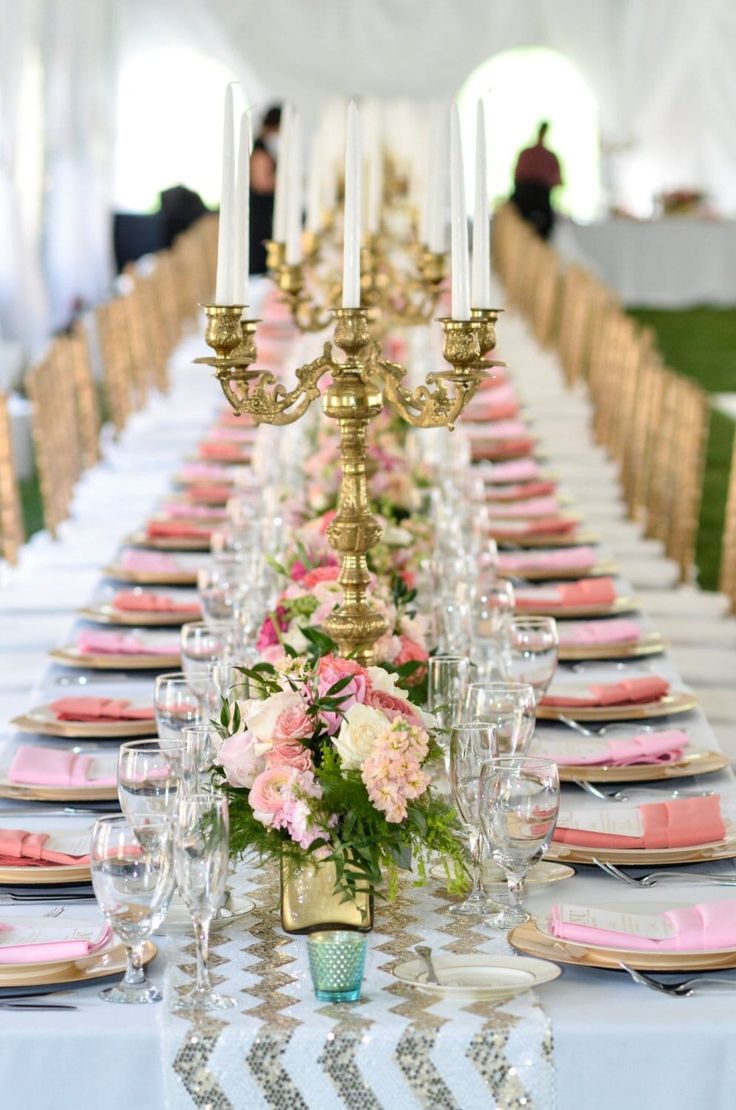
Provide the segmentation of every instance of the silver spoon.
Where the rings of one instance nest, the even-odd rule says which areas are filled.
[[[698,988],[711,988],[728,992],[736,990],[736,982],[729,980],[722,980],[710,977],[695,977],[675,983],[663,983],[646,974],[639,971],[622,962],[618,965],[628,973],[635,982],[655,991],[676,997],[689,997],[695,993],[699,993]]]
[[[439,985],[439,981],[436,974],[432,959],[432,951],[430,947],[425,945],[417,945],[414,950],[420,958],[424,960],[427,970],[427,981],[433,984]]]

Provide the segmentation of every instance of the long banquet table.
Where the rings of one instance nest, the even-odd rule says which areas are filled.
[[[441,1106],[470,1108],[494,1105],[488,1089],[499,1077],[483,1076],[453,1050],[462,1015],[442,1002],[422,1010],[448,1018],[428,1048],[419,1035],[428,1028],[427,1017],[409,1013],[412,1058],[433,1064],[443,1084],[402,1083],[411,1067],[398,1067],[390,1031],[395,1018],[389,977],[385,972],[387,932],[395,948],[408,935],[380,920],[371,940],[364,1002],[350,1017],[314,1002],[305,967],[302,938],[288,942],[296,963],[274,989],[284,991],[290,1004],[274,1009],[268,986],[283,943],[275,926],[276,902],[262,872],[241,868],[242,890],[257,895],[260,915],[235,928],[228,948],[227,983],[243,993],[246,1009],[266,1008],[239,1028],[248,1045],[235,1072],[219,1026],[190,1030],[162,1005],[147,1007],[110,1006],[97,997],[98,986],[83,986],[57,996],[80,1006],[75,1012],[0,1012],[0,1086],[2,1106],[21,1110],[182,1106],[240,1107]],[[173,362],[173,393],[138,418],[81,489],[74,518],[57,546],[41,538],[28,550],[23,569],[10,580],[0,603],[0,693],[5,751],[16,742],[7,719],[68,689],[69,677],[86,673],[46,664],[45,653],[50,644],[66,638],[76,610],[98,586],[99,570],[167,486],[168,476],[222,406],[209,375],[188,362],[203,346],[198,336],[184,341]],[[638,1108],[731,1108],[736,1087],[736,1008],[729,994],[677,999],[657,995],[638,986],[622,973],[564,966],[562,977],[536,991],[536,1000],[550,1022],[557,1105],[563,1110]],[[567,883],[530,890],[531,912],[540,913],[563,894],[568,903],[615,898],[651,906],[658,894],[620,887],[586,867]],[[533,346],[518,320],[499,344],[533,413]],[[191,964],[191,948],[182,954],[178,938],[158,937],[160,951],[150,974],[170,992],[181,979],[176,963]],[[310,1067],[349,1026],[352,1071]],[[151,687],[151,679],[127,676],[100,683],[88,673],[95,693],[131,696]],[[728,771],[695,782],[724,794],[726,816],[736,816],[736,782]],[[533,1081],[520,1097],[512,1083],[501,1106],[554,1106],[549,1089],[535,1097]],[[718,743],[702,713],[694,711],[684,720],[694,744],[713,747]],[[299,1029],[276,1056],[254,1050],[272,1043],[285,1013],[293,1017]],[[485,1030],[504,1027],[514,1006],[490,1013]],[[684,883],[665,892],[697,901],[703,890]],[[415,912],[409,932],[413,944],[431,917]],[[2,816],[25,813],[28,803],[2,802]],[[657,671],[675,682],[678,676],[665,656],[657,660]],[[491,950],[503,950],[503,939],[486,931]],[[708,898],[729,898],[728,888],[713,888]],[[600,804],[575,792],[575,804]],[[214,941],[216,972],[219,968],[220,938]],[[562,726],[543,725],[549,736]],[[717,865],[731,873],[732,861]],[[73,912],[92,915],[92,907]]]

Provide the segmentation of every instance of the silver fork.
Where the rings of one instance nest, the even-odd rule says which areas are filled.
[[[94,894],[79,892],[49,894],[29,893],[9,891],[0,893],[0,905],[15,904],[32,904],[53,902],[57,906],[64,904],[81,903],[94,900]]]
[[[675,983],[663,983],[644,973],[633,968],[622,961],[619,966],[628,973],[635,982],[657,992],[676,997],[689,997],[699,992],[699,988],[718,990],[725,992],[731,992],[736,990],[736,981],[719,979],[711,977],[695,977]]]
[[[654,871],[639,877],[631,876],[613,864],[594,858],[593,863],[611,877],[624,882],[633,887],[647,889],[668,881],[681,881],[711,885],[736,886],[736,875],[709,875],[698,872],[675,871],[671,869]]]
[[[649,801],[654,802],[661,800],[670,800],[679,798],[712,796],[714,792],[710,791],[681,791],[677,789],[664,793],[660,791],[655,792],[645,787],[634,787],[627,793],[621,790],[606,792],[589,781],[574,779],[572,783],[598,799],[620,803],[624,803],[634,800],[634,794],[639,797],[646,796]]]
[[[621,727],[621,722],[615,722],[611,724],[598,726],[594,729],[588,728],[580,722],[566,715],[559,714],[555,719],[586,738],[594,738],[603,737],[613,730]],[[654,726],[646,724],[638,726],[638,732],[650,732],[654,731]]]

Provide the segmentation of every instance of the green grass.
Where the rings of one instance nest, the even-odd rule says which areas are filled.
[[[699,307],[685,310],[630,309],[631,314],[641,323],[654,329],[659,347],[668,365],[691,378],[709,392],[736,392],[736,308]],[[711,418],[696,551],[699,584],[708,589],[717,589],[728,480],[735,426],[733,420],[714,409]]]

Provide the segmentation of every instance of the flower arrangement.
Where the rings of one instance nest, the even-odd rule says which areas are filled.
[[[396,675],[379,666],[363,667],[355,661],[336,657],[332,642],[314,629],[307,629],[308,654],[298,656],[289,652],[278,665],[264,662],[244,671],[252,697],[224,705],[221,724],[227,734],[217,756],[230,802],[231,850],[235,856],[254,848],[262,855],[331,862],[335,865],[337,889],[346,900],[362,892],[374,892],[384,884],[389,897],[395,891],[399,868],[414,860],[422,880],[428,853],[439,852],[445,859],[449,873],[462,881],[462,854],[453,811],[432,791],[430,765],[440,752],[433,737],[434,719],[410,702]]]

